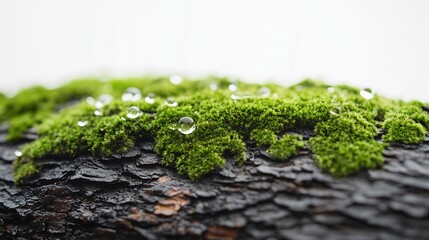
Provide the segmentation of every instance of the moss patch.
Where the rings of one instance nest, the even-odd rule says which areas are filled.
[[[22,147],[22,156],[15,161],[15,181],[19,182],[38,171],[37,160],[49,156],[73,157],[82,154],[105,156],[126,151],[135,146],[143,139],[155,140],[155,150],[162,158],[162,163],[176,168],[178,172],[196,180],[208,173],[224,166],[224,155],[232,155],[239,165],[245,161],[246,142],[254,142],[259,146],[264,146],[277,159],[286,160],[304,146],[301,136],[282,133],[301,128],[314,129],[314,135],[309,142],[317,164],[323,169],[337,176],[346,176],[362,169],[375,168],[383,163],[382,152],[385,145],[377,140],[381,127],[386,134],[381,138],[386,142],[400,142],[413,145],[424,140],[429,126],[429,117],[419,102],[405,102],[392,100],[378,96],[368,100],[361,97],[357,88],[341,85],[332,87],[309,79],[287,88],[273,84],[249,84],[224,78],[210,77],[199,80],[186,79],[178,85],[172,84],[167,77],[149,77],[113,80],[105,82],[94,79],[77,80],[57,89],[34,87],[24,90],[10,99],[0,95],[0,120],[9,122],[9,141],[17,140],[28,128],[35,127],[40,138]],[[186,116],[192,118],[196,125],[195,131],[187,135],[178,131],[178,120]],[[136,102],[121,101],[121,96],[128,87],[139,88],[143,97]],[[101,105],[92,103],[103,94],[110,94],[114,101]],[[141,112],[137,118],[126,116],[131,106],[138,107]],[[170,106],[164,102],[168,98],[174,98],[178,106]],[[233,82],[238,86],[237,92],[231,92],[227,87]],[[155,94],[154,101],[145,101],[145,96],[151,93]],[[267,89],[272,92],[267,97]],[[264,91],[259,91],[262,86]]]
[[[279,140],[274,142],[268,150],[269,153],[276,159],[282,160],[286,160],[290,158],[290,157],[298,154],[299,153],[299,149],[304,147],[304,145],[305,145],[303,141],[302,136],[298,135],[286,134]]]

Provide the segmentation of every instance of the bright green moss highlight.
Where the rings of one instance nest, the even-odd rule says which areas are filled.
[[[303,140],[301,135],[286,134],[279,140],[274,142],[268,150],[268,151],[275,159],[282,160],[286,160],[290,158],[290,157],[298,154],[299,153],[299,149],[304,147],[305,144]]]
[[[15,183],[19,184],[22,180],[29,176],[30,176],[39,172],[39,171],[33,161],[27,161],[29,162],[20,163],[19,161],[15,163],[14,178]]]
[[[255,141],[258,147],[259,146],[269,146],[276,142],[277,140],[277,136],[272,130],[264,129],[256,129],[251,132],[250,139]]]
[[[54,156],[65,158],[87,154],[102,156],[125,152],[145,139],[155,141],[155,152],[162,157],[162,163],[176,168],[178,172],[196,180],[224,165],[226,157],[232,156],[239,165],[245,161],[246,142],[267,148],[276,159],[286,160],[297,153],[305,145],[300,135],[283,134],[306,128],[315,133],[308,142],[318,166],[336,176],[345,176],[365,169],[379,167],[383,162],[382,151],[386,145],[378,140],[380,133],[384,133],[382,139],[386,142],[419,143],[425,139],[429,125],[429,114],[422,109],[423,104],[415,101],[411,102],[398,101],[376,96],[370,100],[363,99],[359,94],[359,89],[343,85],[335,86],[333,94],[327,91],[328,85],[321,82],[306,80],[289,88],[273,84],[250,84],[236,81],[240,92],[255,94],[252,98],[232,100],[228,85],[233,81],[226,78],[210,77],[196,81],[187,79],[178,85],[172,84],[167,77],[148,76],[143,78],[113,79],[105,82],[94,79],[77,80],[56,89],[48,89],[39,86],[26,89],[10,99],[0,94],[0,120],[9,122],[8,140],[18,140],[27,129],[35,127],[40,138],[25,145],[22,150],[22,156],[15,161],[15,181],[19,183],[39,170],[37,163],[39,159]],[[94,115],[96,108],[84,101],[89,95],[96,99],[102,94],[111,94],[115,100],[102,108],[102,116]],[[179,118],[187,116],[193,118],[197,128],[192,134],[184,135],[177,130]],[[141,90],[143,98],[136,102],[123,102],[120,95],[129,87],[135,87]],[[137,106],[143,113],[136,119],[127,118],[127,112],[130,106]],[[258,97],[257,92],[261,86],[269,88],[273,94],[269,97]],[[164,104],[166,97],[173,97],[179,103],[175,108]],[[154,104],[145,103],[144,97],[149,93],[157,94]],[[89,121],[85,127],[78,126],[77,121]],[[213,92],[209,86],[214,82],[219,88]],[[334,108],[339,114],[332,114]]]
[[[351,143],[347,142],[336,142],[329,138],[319,137],[315,137],[311,139],[311,148],[315,155],[316,163],[323,169],[327,169],[332,175],[340,177],[349,175],[363,169],[372,169],[381,165],[384,161],[382,155],[384,148],[383,144],[375,141],[376,140],[362,141],[355,141]]]
[[[406,144],[419,143],[424,141],[426,135],[426,131],[422,124],[416,122],[408,115],[401,113],[397,114],[389,114],[384,122],[383,127],[387,132],[383,137],[384,141],[393,143],[396,142],[404,143]]]

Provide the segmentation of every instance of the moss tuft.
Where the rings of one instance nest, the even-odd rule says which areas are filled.
[[[299,135],[285,134],[281,139],[277,141],[272,144],[268,151],[275,159],[282,160],[286,160],[290,157],[298,154],[299,153],[299,149],[304,147],[304,143],[301,135]]]
[[[389,114],[384,122],[383,127],[387,132],[383,137],[383,140],[386,142],[392,143],[396,142],[408,144],[414,144],[423,142],[425,138],[427,132],[425,128],[422,124],[416,122],[408,115],[401,113],[399,114]]]
[[[328,171],[335,176],[341,177],[349,175],[363,169],[372,169],[381,165],[384,161],[382,155],[384,149],[384,145],[374,140],[364,141],[356,141],[352,143],[346,142],[336,142],[329,138],[319,137],[315,137],[311,139],[311,148],[315,154],[315,158],[319,167]]]
[[[265,129],[259,130],[261,129],[256,129],[251,132],[250,139],[255,141],[258,147],[259,146],[269,146],[276,142],[277,140],[277,135],[271,130]]]
[[[39,170],[36,166],[33,161],[29,161],[21,164],[15,165],[16,166],[14,170],[14,179],[15,183],[19,184],[20,183],[25,179],[39,172]]]
[[[370,100],[363,99],[359,94],[359,89],[345,85],[329,86],[321,82],[306,80],[289,88],[273,84],[263,85],[234,81],[239,90],[233,94],[246,93],[247,98],[232,98],[228,87],[233,81],[227,78],[210,77],[199,81],[186,79],[179,85],[172,84],[167,77],[147,76],[148,77],[101,81],[94,79],[77,80],[56,89],[34,87],[24,90],[10,99],[0,94],[0,121],[9,121],[8,140],[17,140],[30,128],[35,128],[40,138],[25,145],[22,150],[23,155],[15,161],[15,179],[17,183],[38,171],[37,163],[39,159],[49,156],[71,157],[86,154],[104,156],[127,151],[144,139],[155,140],[155,150],[162,158],[162,163],[176,168],[178,172],[196,180],[224,165],[226,156],[233,156],[238,165],[245,161],[246,140],[254,140],[258,146],[265,146],[274,157],[285,161],[305,145],[301,136],[286,134],[279,141],[277,135],[303,128],[314,130],[314,135],[309,142],[316,161],[320,167],[336,176],[345,176],[364,169],[377,167],[383,163],[382,152],[385,145],[377,141],[378,129],[383,128],[385,142],[419,143],[424,140],[429,127],[429,116],[421,103],[397,101],[377,96]],[[179,119],[186,116],[192,118],[196,124],[196,129],[192,134],[184,135],[177,130]],[[141,90],[143,98],[134,102],[123,102],[120,95],[129,87],[135,87]],[[84,100],[90,96],[96,99],[103,94],[111,94],[115,100],[99,109]],[[132,105],[141,109],[141,115],[133,119],[127,117],[127,111]],[[257,96],[260,87],[268,87],[272,92],[271,96]],[[174,98],[179,105],[173,107],[163,103],[168,96]],[[149,93],[156,94],[155,103],[148,103],[143,99]],[[94,114],[95,110],[102,111],[101,117]],[[78,126],[78,121],[87,122],[85,126]],[[217,90],[211,90],[211,84],[217,84]]]

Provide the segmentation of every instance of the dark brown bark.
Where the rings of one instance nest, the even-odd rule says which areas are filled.
[[[104,158],[85,156],[74,159],[51,158],[39,162],[43,167],[41,173],[21,186],[15,186],[12,181],[12,167],[13,153],[20,144],[5,143],[6,128],[0,131],[0,239],[221,239],[424,239],[429,239],[429,141],[417,146],[391,146],[385,152],[386,163],[381,169],[364,171],[348,178],[336,179],[318,169],[307,150],[287,163],[271,161],[267,153],[259,149],[249,147],[247,164],[237,167],[230,160],[223,169],[197,182],[192,182],[174,171],[159,164],[159,159],[153,151],[153,143],[147,142],[125,154]]]

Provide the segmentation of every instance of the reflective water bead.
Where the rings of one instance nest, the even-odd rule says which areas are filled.
[[[360,95],[365,99],[369,100],[373,98],[375,94],[375,90],[374,92],[373,90],[369,88],[365,88],[360,91]]]
[[[179,126],[178,128],[179,132],[186,135],[191,134],[196,128],[196,126],[193,119],[189,117],[183,117],[179,120],[178,125]]]
[[[218,85],[215,83],[211,83],[209,86],[212,91],[216,91],[218,89]]]
[[[229,83],[228,89],[232,92],[234,92],[238,90],[238,88],[237,84],[233,83],[231,83],[230,85]]]
[[[266,98],[270,96],[271,94],[271,90],[269,88],[265,87],[261,87],[258,91],[258,93],[257,93],[259,97]]]
[[[175,74],[174,74],[170,76],[170,82],[175,85],[181,84],[183,81],[183,77],[179,75]]]
[[[329,93],[334,93],[335,92],[335,88],[333,87],[328,87],[327,90]]]
[[[128,111],[127,115],[126,116],[131,119],[134,119],[140,116],[141,114],[140,109],[138,107],[134,106],[133,106],[129,108]]]
[[[141,93],[141,92],[138,88],[132,87],[126,89],[122,96],[122,100],[125,101],[130,101],[134,102],[140,100],[142,96]]]
[[[106,105],[112,102],[113,101],[113,97],[111,95],[107,94],[102,94],[98,99],[95,104],[95,107],[100,108],[101,108]]]
[[[165,101],[165,103],[167,106],[174,107],[178,106],[178,103],[172,98],[167,98]]]
[[[83,127],[87,125],[88,123],[88,121],[84,120],[80,120],[82,121],[78,121],[77,124],[79,127]]]
[[[92,97],[88,97],[87,96],[86,101],[89,105],[94,106],[95,104],[95,99]]]
[[[94,111],[94,114],[97,116],[102,116],[102,111],[99,109],[98,109]]]
[[[247,93],[237,92],[232,94],[231,95],[231,99],[235,101],[235,100],[239,100],[248,98],[252,98],[255,96],[251,93]]]
[[[18,157],[22,156],[22,152],[18,150],[15,150],[14,153],[14,155]]]
[[[153,104],[155,101],[155,96],[157,96],[153,93],[149,93],[145,98],[145,101],[150,104]]]
[[[342,111],[341,109],[342,108],[338,106],[334,106],[330,111],[330,114],[335,115],[340,115]]]

